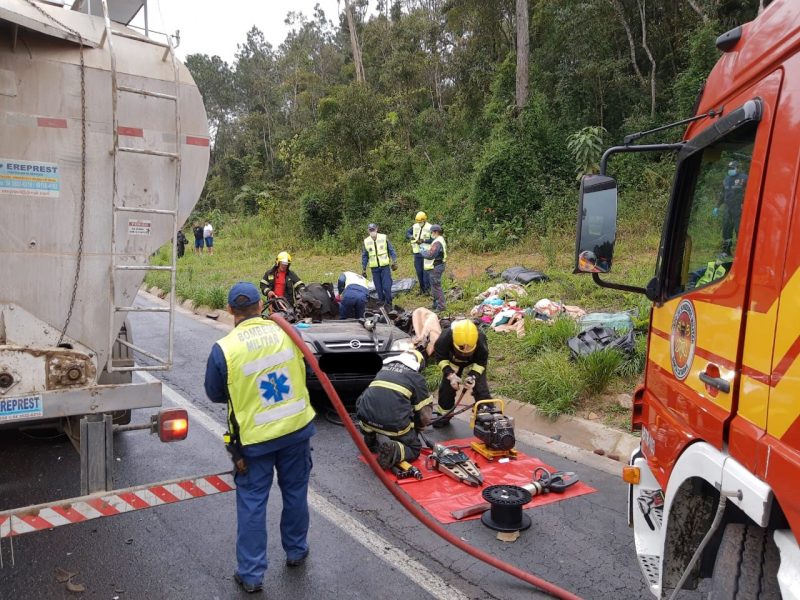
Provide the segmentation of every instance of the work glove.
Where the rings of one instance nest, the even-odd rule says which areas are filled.
[[[469,389],[470,389],[474,388],[476,381],[476,379],[474,375],[470,375],[464,379],[464,386]]]
[[[447,376],[447,380],[448,380],[453,390],[458,390],[462,382],[460,377],[454,372]]]
[[[396,263],[392,263],[391,268],[392,271],[397,271],[398,267],[397,263],[395,262]]]

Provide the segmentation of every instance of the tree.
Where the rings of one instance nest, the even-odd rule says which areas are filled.
[[[349,0],[345,0],[345,9],[349,32],[356,74],[356,79],[358,83],[366,83],[361,50],[359,43],[352,9]]]
[[[516,92],[515,96],[516,100],[516,106],[518,110],[523,108],[527,102],[528,90],[529,29],[528,24],[528,4],[527,0],[516,0]]]

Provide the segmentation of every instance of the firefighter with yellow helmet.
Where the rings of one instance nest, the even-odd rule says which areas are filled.
[[[410,241],[414,259],[414,265],[420,287],[421,294],[426,295],[430,292],[430,277],[429,272],[424,269],[424,257],[422,253],[427,250],[432,238],[431,233],[431,225],[427,219],[427,214],[423,211],[416,212],[415,223],[406,231],[406,239]]]
[[[266,271],[260,283],[260,287],[262,294],[270,299],[277,298],[284,298],[292,308],[298,298],[298,294],[305,286],[301,279],[290,267],[292,259],[291,255],[287,251],[282,251],[277,256],[274,264],[270,269]]]
[[[442,378],[438,393],[438,403],[442,416],[434,422],[434,427],[446,425],[452,416],[457,396],[464,392],[464,388],[472,390],[472,395],[475,401],[490,399],[491,395],[487,381],[486,372],[489,356],[488,343],[485,335],[470,318],[453,321],[450,328],[444,330],[434,345],[434,359],[442,372]]]
[[[417,431],[424,428],[431,423],[433,401],[425,379],[421,372],[425,364],[422,354],[418,350],[411,349],[384,359],[383,366],[370,385],[358,398],[356,413],[365,442],[372,451],[378,453],[378,462],[385,470],[403,461],[413,461],[420,455],[421,443]]]

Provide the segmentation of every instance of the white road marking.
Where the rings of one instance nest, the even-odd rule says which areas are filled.
[[[404,575],[435,598],[441,600],[470,600],[467,596],[401,550],[314,491],[309,489],[309,504],[315,512],[326,518],[329,522],[393,568]],[[196,405],[162,382],[162,395],[173,403],[187,410],[190,415],[190,423],[195,422],[220,438],[226,429]],[[147,372],[140,372],[136,375],[148,383],[162,381]]]

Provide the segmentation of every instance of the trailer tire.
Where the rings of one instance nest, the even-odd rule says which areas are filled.
[[[772,531],[752,525],[734,523],[726,525],[715,562],[709,600],[780,600],[781,596],[777,575],[780,562],[779,551],[774,541]]]

